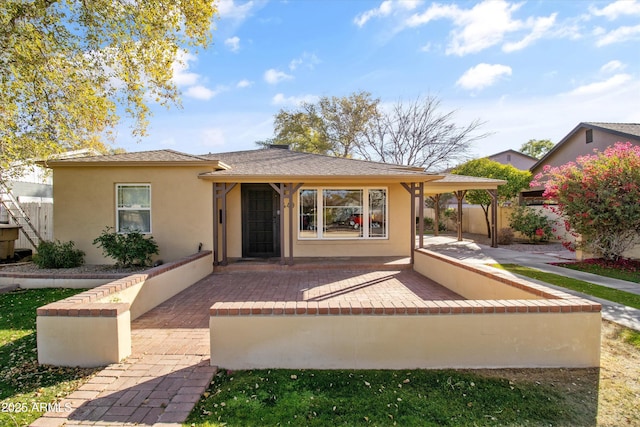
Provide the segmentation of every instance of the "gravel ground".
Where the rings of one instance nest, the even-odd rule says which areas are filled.
[[[25,263],[9,264],[0,264],[0,273],[33,273],[46,275],[65,274],[94,274],[98,273],[111,274],[125,274],[137,272],[144,270],[145,268],[140,267],[130,268],[121,268],[114,265],[100,265],[88,264],[73,268],[55,269],[42,269],[30,261]]]

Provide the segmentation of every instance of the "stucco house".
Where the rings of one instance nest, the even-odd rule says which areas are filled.
[[[425,194],[477,188],[495,190],[502,181],[479,178],[450,178],[426,173],[419,168],[340,158],[291,151],[285,146],[271,148],[196,156],[169,150],[163,150],[50,160],[45,165],[53,169],[55,206],[54,231],[56,240],[73,242],[85,252],[87,263],[109,263],[92,241],[108,226],[122,232],[133,228],[152,235],[160,247],[160,259],[171,261],[203,249],[214,251],[214,264],[227,263],[229,259],[280,257],[283,262],[293,262],[293,257],[376,256],[410,256],[415,242],[414,212]],[[440,181],[437,187],[430,185]]]
[[[532,176],[541,173],[546,165],[554,167],[559,166],[575,160],[581,156],[594,154],[594,150],[601,152],[618,142],[629,142],[635,145],[640,145],[640,123],[613,123],[591,122],[581,122],[573,129],[531,168]],[[528,205],[542,205],[548,203],[542,196],[544,189],[540,186],[522,192],[523,201]],[[640,259],[640,245],[624,253],[625,257]],[[558,220],[557,215],[546,209],[541,211],[554,220]],[[594,254],[588,254],[578,251],[577,255],[578,259],[590,257]],[[567,233],[562,237],[567,240],[571,240],[575,238]],[[564,227],[557,227],[559,231]]]
[[[594,150],[602,151],[618,142],[630,142],[635,145],[640,145],[640,124],[634,123],[613,123],[591,122],[581,122],[561,140],[544,156],[531,167],[532,177],[542,172],[545,165],[556,167],[575,160],[581,156],[593,154]],[[524,191],[522,195],[527,204],[542,204],[542,197],[543,189],[539,187]]]
[[[66,366],[97,366],[120,361],[132,354],[134,331],[132,323],[188,288],[199,300],[198,329],[209,337],[210,364],[231,369],[275,367],[314,369],[389,369],[453,367],[582,367],[599,365],[600,305],[521,280],[492,267],[469,265],[425,248],[422,236],[424,197],[455,192],[461,201],[467,189],[483,189],[495,196],[503,181],[454,175],[432,175],[419,168],[295,152],[276,146],[264,149],[197,156],[166,150],[47,161],[54,173],[55,239],[73,242],[86,253],[87,263],[110,263],[91,242],[108,226],[123,232],[133,228],[152,235],[159,246],[162,265],[96,287],[37,309],[38,362]],[[208,331],[200,324],[203,314],[208,321]]]
[[[528,170],[539,160],[528,155],[512,149],[493,154],[487,157],[490,160],[498,162],[507,165],[511,165],[518,169],[523,170]]]

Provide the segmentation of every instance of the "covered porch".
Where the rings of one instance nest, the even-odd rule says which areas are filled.
[[[249,261],[253,258],[271,258],[278,257],[280,265],[293,265],[296,258],[308,259],[308,256],[297,254],[296,250],[301,234],[306,232],[305,215],[300,209],[301,201],[300,191],[304,186],[313,185],[319,182],[340,186],[355,185],[352,177],[341,180],[339,184],[334,180],[308,178],[298,182],[265,182],[255,178],[231,179],[225,178],[221,180],[219,175],[212,173],[200,178],[212,181],[214,219],[212,240],[214,267],[225,266],[231,261],[238,261],[238,257],[231,256],[229,248],[230,233],[229,228],[229,207],[242,203],[242,252],[244,260]],[[395,177],[391,182],[404,190],[404,200],[409,207],[408,218],[399,218],[397,214],[389,214],[388,222],[400,222],[408,225],[409,229],[402,232],[406,234],[406,255],[411,266],[414,262],[414,248],[424,248],[424,212],[426,198],[434,199],[436,207],[436,216],[438,216],[438,200],[444,194],[449,193],[454,194],[458,202],[457,218],[458,228],[458,240],[462,240],[462,202],[468,190],[485,190],[491,197],[491,213],[492,247],[497,247],[497,188],[505,182],[500,180],[453,175],[423,175],[419,180],[407,181],[401,177]],[[267,245],[273,249],[273,253],[267,255],[247,256],[245,248],[251,238],[248,223],[261,222],[266,225],[260,237],[267,236]],[[257,214],[258,222],[251,215],[250,206],[260,206]],[[235,189],[237,194],[242,187],[240,202],[237,196],[230,201],[228,196]],[[343,245],[348,237],[332,241],[334,245]],[[357,228],[361,219],[356,218],[351,224]],[[436,226],[433,234],[438,235],[438,230]],[[259,218],[263,215],[267,220]]]

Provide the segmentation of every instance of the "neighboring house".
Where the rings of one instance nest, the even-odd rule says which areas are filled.
[[[542,158],[531,168],[532,176],[541,173],[546,165],[556,167],[575,160],[581,156],[593,154],[595,150],[601,152],[618,142],[629,142],[640,147],[640,123],[617,123],[581,122],[566,136],[559,142]],[[541,186],[521,193],[526,205],[542,205],[549,202],[542,197],[544,190]],[[629,257],[640,259],[640,245],[624,254]],[[558,216],[544,209],[545,214],[554,220],[558,220]],[[573,240],[571,235],[565,234],[562,239]],[[587,257],[592,255],[578,253],[578,258]],[[557,227],[559,231],[564,227]]]
[[[15,246],[19,248],[27,248],[34,249],[40,239],[53,240],[53,185],[51,171],[37,164],[26,165],[17,163],[13,168],[18,172],[5,182],[0,181],[0,223],[15,223],[7,209],[12,209],[14,216],[18,216],[18,224],[23,227]],[[77,157],[98,154],[93,149],[81,149],[63,153],[57,158],[64,158]],[[35,230],[32,231],[22,215],[24,213]],[[29,234],[31,241],[29,241],[25,234]]]
[[[164,150],[46,161],[46,166],[53,169],[55,209],[54,222],[55,239],[62,241],[74,241],[77,247],[86,252],[86,263],[109,263],[92,241],[108,226],[122,232],[133,228],[152,235],[160,247],[160,257],[166,261],[176,260],[202,249],[213,250],[215,263],[226,263],[229,258],[280,257],[282,262],[293,262],[293,257],[382,256],[413,256],[412,249],[415,245],[414,202],[427,194],[476,188],[495,190],[503,181],[466,177],[450,178],[439,187],[429,187],[444,177],[426,173],[419,168],[295,152],[276,146],[264,149],[197,156]]]
[[[520,170],[528,170],[539,160],[528,155],[512,149],[507,150],[486,157],[490,160],[498,162],[502,164],[511,165]]]
[[[575,160],[581,156],[593,154],[595,150],[602,151],[618,142],[630,142],[635,145],[640,145],[640,124],[634,123],[615,123],[581,122],[559,142],[543,157],[531,167],[532,176],[535,176],[543,171],[544,166],[548,165],[554,167],[562,165]],[[527,204],[542,204],[544,200],[542,197],[543,187],[523,191],[522,196]]]

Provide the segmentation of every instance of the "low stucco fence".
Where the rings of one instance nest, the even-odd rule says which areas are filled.
[[[466,265],[454,259],[424,250],[416,250],[414,267],[416,271],[463,296],[467,300],[445,301],[417,301],[407,304],[390,301],[376,305],[358,302],[218,302],[210,308],[211,364],[228,369],[281,368],[310,369],[400,369],[423,368],[598,367],[600,362],[600,342],[601,308],[599,304],[520,279],[490,267]]]
[[[143,273],[131,275],[94,288],[71,297],[37,308],[37,342],[39,363],[63,366],[74,366],[91,367],[117,363],[131,354],[131,321],[212,273],[212,251],[203,251],[193,255],[147,270]]]

